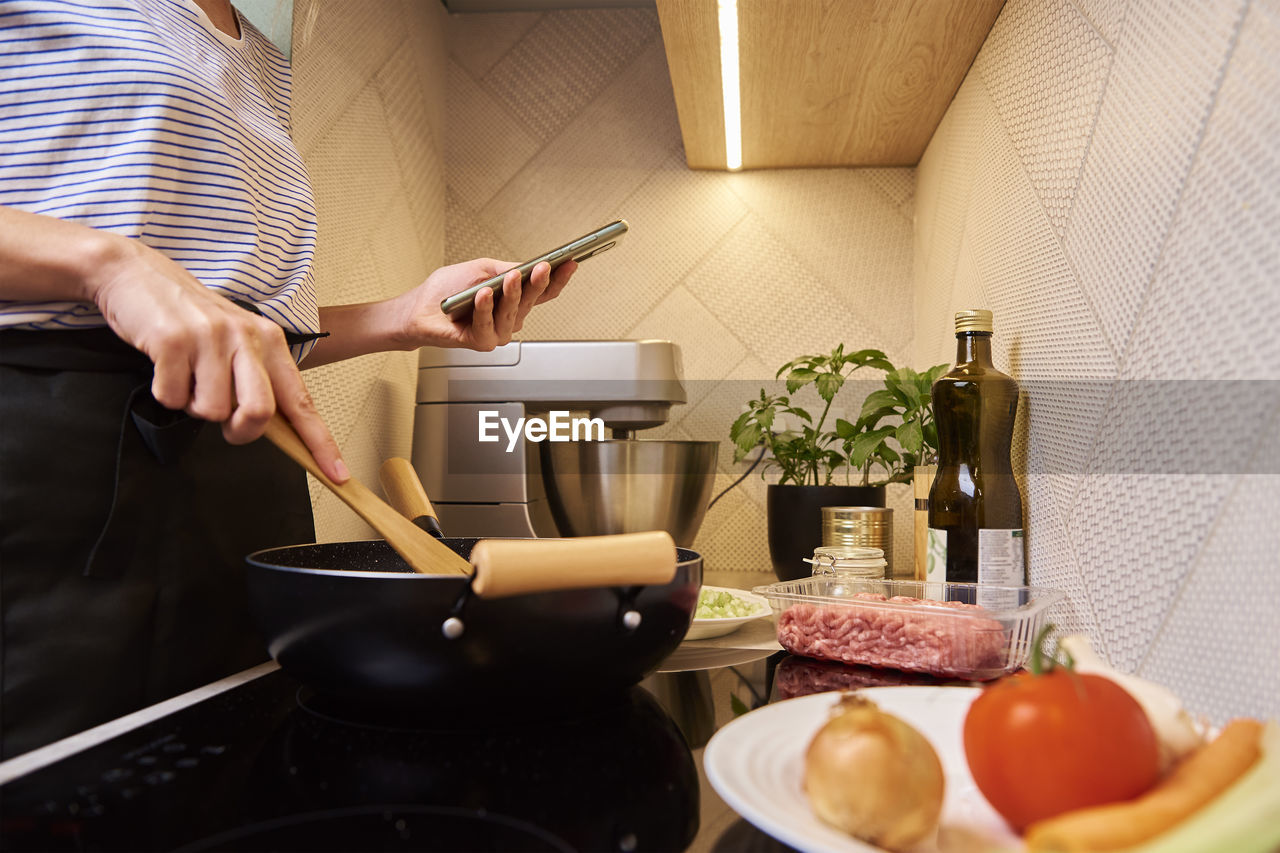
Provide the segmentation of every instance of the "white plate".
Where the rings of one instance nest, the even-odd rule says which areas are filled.
[[[861,853],[878,850],[818,820],[802,788],[805,752],[812,737],[826,721],[840,694],[829,691],[767,705],[730,722],[713,736],[705,749],[704,767],[711,785],[730,807],[759,829],[805,853]],[[980,688],[916,686],[866,688],[861,691],[884,711],[905,720],[927,737],[939,755],[947,782],[937,843],[919,847],[928,851],[1022,850],[1022,843],[986,801],[973,783],[962,750],[962,725],[969,705],[980,692]]]
[[[747,623],[771,614],[772,610],[768,600],[745,590],[705,585],[700,589],[726,592],[743,601],[757,606],[758,610],[753,614],[741,617],[699,618],[693,619],[691,626],[684,639],[688,640],[703,639],[721,636],[731,633]]]

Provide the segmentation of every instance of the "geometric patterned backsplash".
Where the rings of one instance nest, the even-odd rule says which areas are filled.
[[[799,355],[828,352],[837,346],[883,349],[896,364],[910,364],[912,353],[911,252],[914,169],[828,169],[723,173],[687,169],[657,14],[653,8],[450,15],[448,41],[446,182],[448,189],[445,254],[449,263],[480,255],[519,261],[620,217],[632,226],[620,248],[584,263],[563,295],[531,313],[523,339],[663,338],[679,344],[691,400],[674,409],[671,422],[640,437],[721,441],[716,493],[731,484],[748,466],[733,463],[728,426],[781,365]],[[704,555],[708,582],[747,587],[773,579],[767,554],[764,483],[755,473],[711,508],[693,546]],[[895,487],[890,498],[896,517],[895,552],[911,555],[909,487]]]
[[[444,79],[446,14],[438,2],[387,4],[353,0],[295,0],[293,22],[294,105],[293,133],[311,177],[318,211],[318,241],[315,268],[317,294],[322,305],[359,303],[386,298],[413,287],[444,262],[444,92],[442,83],[423,84]],[[381,460],[410,454],[417,359],[412,352],[378,353],[306,371],[304,377],[354,476],[376,489]],[[372,538],[372,529],[314,479],[309,479],[317,535],[322,542]]]
[[[1072,602],[1053,616],[1063,630],[1085,631],[1116,666],[1171,685],[1194,710],[1221,722],[1234,715],[1275,716],[1280,709],[1280,397],[1280,104],[1280,10],[1273,4],[1230,2],[1191,4],[1146,0],[1043,3],[1009,0],[917,169],[914,294],[916,362],[942,360],[953,349],[947,335],[954,309],[982,305],[995,311],[997,363],[1022,380],[1026,411],[1018,431],[1033,582],[1068,590]]]

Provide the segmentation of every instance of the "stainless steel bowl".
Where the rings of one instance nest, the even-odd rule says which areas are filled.
[[[561,536],[597,535],[661,529],[668,531],[679,546],[690,547],[703,520],[714,482],[719,441],[608,440],[576,442],[542,442],[539,448],[543,478],[551,511]]]

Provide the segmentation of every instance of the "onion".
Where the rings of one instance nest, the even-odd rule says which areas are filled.
[[[873,702],[853,693],[844,693],[832,711],[832,716],[811,740],[805,756],[804,788],[817,815],[824,821],[857,838],[891,850],[902,850],[927,840],[936,832],[944,795],[944,775],[938,756],[926,738],[903,720],[881,711]]]

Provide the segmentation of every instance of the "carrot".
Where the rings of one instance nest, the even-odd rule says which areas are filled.
[[[1033,853],[1073,853],[1120,850],[1142,843],[1170,829],[1222,793],[1254,764],[1261,754],[1260,739],[1264,724],[1251,718],[1231,721],[1214,740],[1191,753],[1149,791],[1134,800],[1077,810],[1030,825],[1025,836],[1027,850]]]

